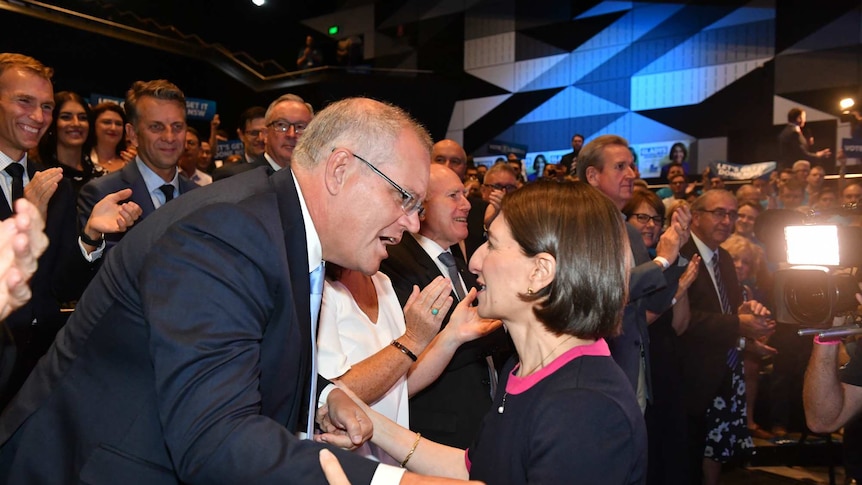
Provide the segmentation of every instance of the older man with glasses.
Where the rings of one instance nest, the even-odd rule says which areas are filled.
[[[746,338],[754,339],[771,334],[776,324],[768,318],[769,313],[762,304],[745,298],[735,273],[733,257],[720,246],[732,233],[739,214],[736,198],[729,191],[717,189],[708,191],[692,203],[691,239],[680,249],[680,256],[691,259],[695,253],[701,256],[699,271],[688,292],[691,309],[691,321],[681,340],[684,403],[688,422],[689,459],[690,483],[717,483],[722,463],[727,461],[738,451],[751,445],[746,419],[746,404],[741,352]]]
[[[489,226],[499,212],[502,199],[506,194],[518,189],[520,187],[515,170],[508,163],[502,162],[494,165],[485,174],[481,188],[482,199],[488,203],[484,218],[485,227]]]

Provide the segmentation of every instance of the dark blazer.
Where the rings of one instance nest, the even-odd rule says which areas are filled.
[[[0,483],[174,484],[183,483],[326,483],[318,463],[319,444],[295,438],[310,368],[309,281],[305,229],[291,171],[287,170],[269,177],[265,170],[257,170],[199,189],[158,210],[112,250],[54,345],[0,419]],[[336,452],[353,483],[369,483],[377,464],[348,453]]]
[[[17,354],[13,370],[7,381],[0,382],[0,408],[6,404],[22,384],[41,356],[46,352],[59,328],[65,323],[66,317],[60,310],[60,303],[78,299],[92,275],[91,270],[92,265],[83,258],[77,244],[77,223],[74,191],[68,180],[62,179],[49,202],[45,224],[45,232],[49,240],[49,246],[38,261],[38,267],[30,282],[32,297],[28,303],[8,316],[5,323],[15,342]],[[0,219],[4,220],[12,215],[12,209],[3,198],[0,202]],[[28,173],[31,180],[37,172],[47,168],[32,160],[28,160]],[[8,366],[0,374],[7,374]]]
[[[464,242],[467,255],[463,254],[459,245],[452,245],[451,250],[456,257],[456,260],[459,257],[468,263],[473,254],[486,240],[486,232],[484,226],[484,216],[489,203],[478,197],[470,197],[469,201],[471,205],[467,220],[468,228],[468,235]]]
[[[806,160],[812,163],[820,162],[820,158],[815,153],[810,151],[808,142],[796,124],[788,123],[778,136],[779,146],[778,154],[779,169],[787,168],[791,168],[794,162],[798,160]]]
[[[260,158],[249,162],[227,163],[216,169],[212,175],[214,182],[235,175],[260,167],[271,167],[267,161],[262,157]]]
[[[463,345],[458,349],[442,374],[436,381],[410,399],[410,428],[435,441],[460,448],[467,448],[476,436],[483,417],[491,405],[489,368],[486,359],[487,355],[495,354],[495,363],[502,366],[510,345],[505,331],[501,328],[491,334]],[[388,275],[403,308],[415,284],[423,288],[442,273],[431,258],[411,235],[406,233],[398,245],[389,247],[389,258],[382,262],[381,271]],[[464,262],[456,257],[456,263],[468,290],[476,286],[476,278],[468,271]],[[442,324],[446,325],[458,300],[453,290],[451,294],[454,302]]]
[[[737,280],[732,257],[726,250],[719,248],[719,266],[731,307],[735,314],[722,314],[720,301],[706,265],[712,263],[705,259],[700,263],[697,277],[688,290],[691,312],[691,319],[687,331],[681,335],[680,344],[683,379],[683,391],[687,414],[702,415],[717,392],[725,375],[729,370],[726,361],[728,350],[737,345],[739,334],[739,320],[735,310],[743,303],[741,288]],[[692,237],[681,250],[681,254],[688,259],[699,253]]]
[[[613,358],[623,370],[635,390],[637,390],[642,348],[646,365],[647,392],[648,396],[651,388],[649,342],[649,335],[646,317],[647,308],[660,314],[660,309],[669,307],[673,292],[659,291],[666,288],[668,284],[661,267],[653,262],[643,242],[640,232],[630,225],[625,224],[635,265],[630,270],[629,299],[624,310],[621,335],[607,340]]]
[[[107,195],[126,188],[132,188],[132,195],[129,200],[138,204],[142,210],[141,218],[129,231],[134,229],[146,218],[156,210],[142,175],[139,170],[136,163],[133,161],[128,163],[120,170],[99,178],[94,179],[83,186],[80,191],[78,198],[78,208],[79,222],[82,228],[86,223],[94,206]],[[180,196],[199,186],[180,173],[178,179]],[[106,234],[107,248],[112,247],[124,237],[127,233]]]

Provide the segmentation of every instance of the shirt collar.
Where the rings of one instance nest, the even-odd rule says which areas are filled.
[[[143,162],[138,155],[135,160],[138,169],[141,174],[147,188],[148,192],[152,193],[153,192],[166,183],[172,185],[176,188],[178,187],[178,171],[175,167],[173,179],[169,182],[166,182]]]
[[[429,255],[436,260],[437,257],[443,252],[448,250],[448,248],[442,248],[439,244],[432,240],[418,233],[414,234],[411,234],[425,251]]]
[[[323,261],[322,258],[322,246],[317,232],[305,201],[299,183],[294,175],[293,180],[299,198],[300,206],[304,224],[308,255],[309,273],[317,269]]]
[[[26,150],[20,160],[14,160],[3,152],[0,150],[0,170],[3,170],[12,163],[19,163],[23,166],[25,170],[25,175],[27,172],[27,163],[28,159]]]
[[[691,236],[704,262],[711,265],[714,255],[718,250],[714,251],[708,247],[705,243],[696,236],[694,232],[691,232]]]
[[[264,157],[267,163],[272,167],[274,171],[279,171],[282,167],[277,163],[275,161],[268,153],[264,153]]]

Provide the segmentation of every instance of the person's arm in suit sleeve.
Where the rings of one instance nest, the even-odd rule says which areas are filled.
[[[279,325],[285,321],[269,322],[278,298],[291,298],[284,262],[274,261],[278,251],[267,251],[274,244],[263,224],[253,214],[235,205],[215,204],[173,225],[151,249],[139,280],[144,315],[150,326],[150,350],[155,379],[154,386],[167,448],[181,482],[326,484],[316,456],[321,445],[297,439],[286,426],[262,414],[261,373],[282,373],[287,387],[295,384],[298,369],[287,364],[277,368],[260,368],[261,346],[268,324]],[[369,483],[377,465],[355,455],[336,450],[353,484]],[[303,343],[285,342],[285,353],[298,353]],[[291,315],[290,304],[284,310]]]

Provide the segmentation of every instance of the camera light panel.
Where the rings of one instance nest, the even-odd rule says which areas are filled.
[[[807,225],[805,226],[788,226],[784,228],[787,253],[787,262],[792,265],[814,265],[839,266],[839,260],[838,226],[833,225]]]

